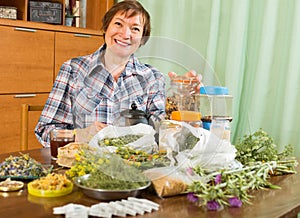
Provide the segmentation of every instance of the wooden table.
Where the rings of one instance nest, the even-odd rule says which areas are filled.
[[[199,218],[206,217],[214,218],[239,217],[253,217],[257,218],[261,217],[265,218],[268,217],[272,218],[277,217],[296,217],[300,210],[300,168],[298,164],[297,168],[298,174],[273,177],[271,182],[283,188],[279,190],[260,190],[254,192],[253,205],[244,205],[240,208],[226,208],[220,212],[210,211],[206,211],[191,204],[187,200],[185,195],[170,197],[162,199],[150,194],[146,194],[142,197],[150,199],[160,204],[160,210],[146,214],[142,217],[149,218],[176,218],[195,217]],[[0,192],[0,217],[20,217],[24,218],[29,217],[64,217],[62,216],[56,216],[52,214],[54,207],[62,206],[71,203],[75,203],[90,206],[99,203],[99,201],[88,197],[76,189],[70,194],[62,197],[54,198],[41,198],[32,196],[27,193],[27,187],[18,192]],[[56,164],[50,160],[50,149],[44,148],[42,149],[30,150],[22,153],[29,153],[31,157],[44,164]],[[1,154],[0,160],[1,162],[10,154]],[[18,155],[18,153],[11,153],[14,155]]]

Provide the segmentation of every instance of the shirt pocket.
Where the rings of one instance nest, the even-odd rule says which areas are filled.
[[[75,100],[75,104],[74,105],[77,112],[77,113],[86,114],[84,115],[90,114],[95,110],[102,100],[102,99],[101,95],[100,97],[97,91],[92,89],[92,88],[87,87],[83,87],[79,92]]]

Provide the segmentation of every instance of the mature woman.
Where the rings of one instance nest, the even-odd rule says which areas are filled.
[[[94,53],[90,55],[74,58],[64,63],[61,68],[35,130],[36,135],[38,139],[45,147],[49,147],[49,133],[54,128],[54,124],[65,124],[72,128],[79,129],[94,134],[107,125],[113,124],[123,110],[130,109],[133,101],[137,105],[137,109],[161,118],[165,117],[165,79],[162,73],[150,65],[141,63],[134,55],[137,49],[146,43],[150,35],[150,17],[148,13],[138,1],[132,0],[126,0],[116,4],[107,12],[103,18],[104,44]],[[191,71],[186,74],[188,76],[195,76],[195,72]],[[170,77],[177,74],[169,72]]]
[[[49,133],[55,126],[50,124],[65,123],[74,128],[82,129],[87,128],[99,130],[108,124],[112,124],[122,111],[130,108],[132,101],[136,103],[138,109],[158,116],[163,117],[165,108],[165,80],[163,74],[153,67],[149,65],[140,63],[138,59],[134,57],[134,52],[142,45],[146,43],[150,34],[150,17],[148,13],[138,1],[125,0],[114,5],[105,15],[102,21],[103,25],[104,37],[105,43],[94,53],[90,55],[74,58],[64,63],[61,68],[37,125],[35,131],[37,138],[45,147],[49,147]]]

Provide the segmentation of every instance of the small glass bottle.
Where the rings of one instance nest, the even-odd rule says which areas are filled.
[[[167,92],[166,109],[166,119],[170,119],[180,121],[184,121],[188,122],[201,120],[200,107],[200,95],[197,90],[197,87],[199,84],[197,77],[176,76],[171,78],[171,82],[170,87]]]
[[[229,120],[225,119],[213,119],[211,122],[210,131],[214,134],[221,139],[229,141],[231,140],[230,122]]]

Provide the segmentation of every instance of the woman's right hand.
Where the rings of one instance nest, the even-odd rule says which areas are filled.
[[[106,124],[96,121],[94,123],[87,127],[82,129],[76,129],[75,142],[82,143],[88,143],[92,138],[95,135],[102,129],[107,126]]]

